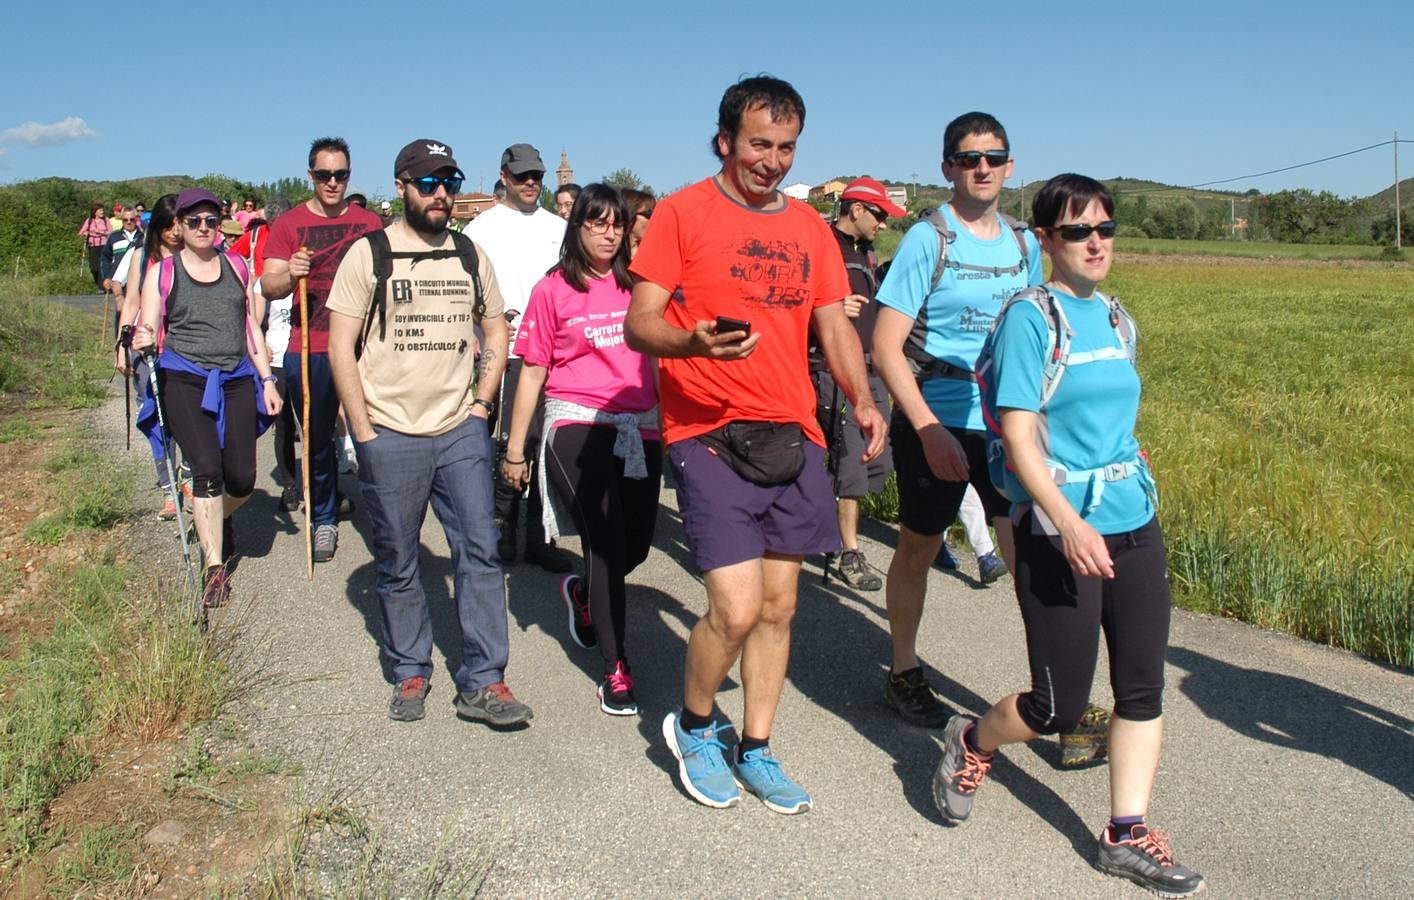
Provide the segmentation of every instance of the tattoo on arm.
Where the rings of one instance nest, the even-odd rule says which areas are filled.
[[[493,369],[493,365],[497,358],[495,349],[484,349],[481,358],[478,380],[486,378]]]

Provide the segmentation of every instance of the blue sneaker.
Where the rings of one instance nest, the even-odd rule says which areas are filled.
[[[744,788],[759,797],[770,810],[786,815],[798,814],[810,810],[812,801],[809,794],[783,772],[781,765],[771,752],[769,746],[745,752],[742,760],[733,767],[736,781]]]
[[[952,553],[945,536],[935,560],[935,565],[939,568],[945,571],[956,571],[959,567],[958,561]]]
[[[728,808],[736,805],[740,798],[739,790],[724,757],[725,746],[718,735],[731,728],[729,724],[724,726],[714,721],[704,728],[686,731],[679,726],[677,713],[669,713],[664,719],[662,728],[665,739],[670,749],[679,762],[679,776],[685,790],[700,803],[715,808]]]

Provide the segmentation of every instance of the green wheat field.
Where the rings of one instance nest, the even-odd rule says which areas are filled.
[[[1177,597],[1188,608],[1231,616],[1406,666],[1414,666],[1414,367],[1414,268],[1407,265],[1286,265],[1268,262],[1173,262],[1129,258],[1118,263],[1105,288],[1121,297],[1141,324],[1140,366],[1145,388],[1139,429],[1162,492],[1160,515],[1167,536]]]

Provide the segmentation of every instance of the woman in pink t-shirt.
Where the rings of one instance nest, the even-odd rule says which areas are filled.
[[[661,480],[661,466],[653,360],[627,347],[622,329],[632,290],[625,227],[633,218],[615,188],[595,183],[582,190],[569,216],[559,262],[534,288],[520,322],[514,352],[525,361],[511,419],[503,476],[519,490],[532,478],[523,444],[543,384],[545,393],[544,426],[540,458],[541,487],[553,486],[555,499],[569,512],[582,539],[585,576],[568,575],[560,585],[572,639],[583,648],[599,645],[604,673],[597,695],[603,712],[627,717],[638,713],[624,642],[626,607],[625,577],[646,558],[652,542]],[[545,504],[545,532],[547,541],[559,533],[552,503]]]
[[[101,267],[101,255],[111,229],[108,220],[104,214],[104,205],[96,205],[77,233],[86,239],[89,267],[96,286],[101,293],[104,289]]]

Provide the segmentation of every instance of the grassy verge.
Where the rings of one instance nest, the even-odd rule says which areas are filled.
[[[106,396],[103,382],[113,373],[108,353],[100,352],[100,324],[97,316],[41,299],[56,287],[46,275],[28,278],[0,278],[0,393],[13,405],[75,409],[94,406]]]
[[[1187,240],[1121,237],[1116,240],[1116,251],[1154,255],[1193,255],[1318,260],[1375,260],[1388,259],[1388,249],[1380,246],[1358,245],[1295,244],[1274,242],[1217,240]]]

